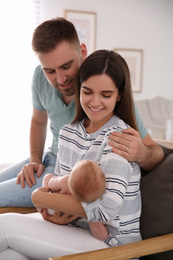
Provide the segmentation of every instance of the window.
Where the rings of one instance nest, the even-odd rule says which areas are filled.
[[[32,35],[35,28],[39,23],[39,0],[0,0],[0,35],[1,33],[0,50],[1,53],[0,58],[1,91],[0,98],[0,117],[1,121],[0,136],[0,163],[11,163],[20,161],[29,155],[29,135],[30,119],[32,111],[31,92],[31,83],[33,72],[38,62],[31,46]]]

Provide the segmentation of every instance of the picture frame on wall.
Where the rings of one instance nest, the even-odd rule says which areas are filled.
[[[96,45],[96,13],[94,12],[89,12],[70,10],[65,10],[64,12],[64,16],[65,18],[73,23],[77,31],[81,45],[83,42],[86,46],[88,51],[88,55],[95,51]]]
[[[114,51],[120,54],[125,60],[126,61],[130,71],[131,81],[132,87],[132,91],[135,92],[141,92],[142,90],[142,78],[143,60],[143,50],[139,49],[127,49],[115,48]]]

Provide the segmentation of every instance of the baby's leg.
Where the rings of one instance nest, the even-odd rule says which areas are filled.
[[[54,174],[49,173],[45,175],[43,179],[42,186],[43,187],[48,187],[48,183],[51,178],[55,176]]]
[[[89,227],[90,225],[91,232],[95,238],[96,238],[100,240],[105,240],[108,236],[108,231],[105,225],[101,222],[89,222]]]

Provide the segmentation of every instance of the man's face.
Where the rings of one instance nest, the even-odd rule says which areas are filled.
[[[56,49],[53,50],[48,53],[39,53],[38,56],[42,68],[47,79],[52,86],[58,90],[59,90],[63,97],[72,96],[74,95],[74,90],[77,85],[78,73],[79,68],[81,64],[84,59],[81,51],[79,48],[78,52],[74,45],[66,41],[63,41],[63,42],[57,45]]]

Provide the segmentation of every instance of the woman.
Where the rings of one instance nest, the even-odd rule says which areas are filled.
[[[140,169],[138,164],[132,163],[112,152],[111,148],[108,144],[108,137],[112,131],[122,131],[130,126],[137,130],[136,123],[134,117],[134,112],[130,80],[129,70],[125,61],[120,55],[112,51],[101,50],[93,53],[83,62],[79,72],[79,86],[76,92],[76,103],[77,111],[76,116],[72,124],[62,127],[59,137],[59,144],[56,167],[57,174],[65,175],[69,174],[77,161],[87,159],[96,161],[99,165],[104,173],[106,178],[106,188],[104,194],[98,199],[90,203],[79,202],[69,195],[50,193],[47,187],[40,188],[35,191],[32,196],[33,202],[37,208],[51,208],[58,211],[58,216],[67,215],[72,225],[57,225],[37,219],[16,214],[5,214],[0,216],[0,252],[0,257],[5,256],[8,260],[10,251],[14,250],[12,259],[46,259],[50,257],[89,251],[132,242],[140,240],[139,221],[141,210],[141,201],[139,188],[140,184]],[[93,222],[102,221],[107,228],[109,233],[109,238],[104,241],[99,241],[92,236],[89,230],[89,221]],[[14,258],[20,251],[21,258]]]

